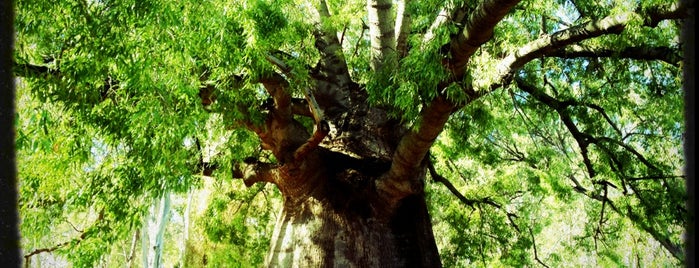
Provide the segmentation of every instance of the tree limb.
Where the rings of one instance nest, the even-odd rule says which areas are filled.
[[[325,119],[323,111],[318,104],[311,89],[307,87],[303,87],[304,93],[311,114],[315,121],[315,128],[314,132],[309,139],[295,150],[293,159],[296,161],[303,159],[307,154],[318,146],[322,140],[326,137],[330,130],[329,126]],[[282,88],[275,89],[275,95],[281,95],[274,98],[277,103],[277,109],[280,109],[280,101],[283,105],[284,111],[283,117],[288,115],[288,120],[291,120],[292,111],[290,106],[291,102],[291,97],[282,86]],[[295,77],[293,71],[286,63],[268,53],[266,57],[269,61],[278,67],[288,76]],[[276,93],[278,91],[282,91],[284,93]],[[271,86],[265,86],[267,87],[274,88]]]
[[[560,49],[584,40],[608,34],[620,34],[636,15],[642,17],[645,15],[631,12],[628,12],[620,14],[611,16],[598,20],[579,25],[559,31],[550,35],[543,35],[539,38],[525,45],[502,59],[498,65],[497,70],[497,78],[493,81],[499,81],[503,84],[507,77],[510,77],[512,72],[532,60],[551,53],[557,54],[561,54]],[[686,17],[685,7],[673,5],[665,9],[657,8],[653,14],[653,19],[645,22],[644,26],[655,27],[657,20],[664,19],[676,19]],[[491,90],[501,86],[499,85],[492,85]]]
[[[659,60],[679,68],[679,64],[682,60],[679,49],[667,47],[629,47],[619,50],[600,48],[594,48],[578,45],[572,45],[565,48],[557,49],[545,55],[551,57],[567,58],[567,59],[584,57],[589,58],[616,57],[640,60]]]
[[[406,56],[408,51],[407,46],[408,36],[410,32],[411,20],[411,14],[406,11],[406,6],[408,6],[411,0],[399,0],[395,2],[397,5],[396,12],[396,16],[395,33],[397,33],[396,38],[396,50],[399,58],[402,58]]]
[[[459,34],[452,38],[450,45],[450,50],[451,58],[448,63],[448,68],[456,81],[460,81],[465,72],[467,64],[470,58],[480,46],[492,38],[494,28],[504,17],[520,0],[483,0],[475,9],[471,11],[470,15],[465,22],[465,26]]]
[[[571,104],[562,102],[548,95],[534,86],[527,83],[521,78],[517,77],[515,80],[519,88],[530,94],[539,101],[555,110],[558,113],[561,120],[568,129],[580,148],[584,163],[590,177],[595,177],[596,173],[594,169],[588,153],[588,147],[590,143],[589,135],[580,131],[575,124],[566,108]]]
[[[450,181],[441,175],[437,173],[437,172],[431,160],[428,163],[428,168],[431,178],[435,181],[441,183],[455,196],[464,204],[472,208],[473,209],[475,204],[487,204],[499,209],[502,206],[488,198],[476,199],[477,200],[467,198],[462,194],[456,188]]]
[[[392,0],[367,0],[368,21],[371,49],[370,47],[371,61],[370,59],[371,68],[376,72],[381,72],[384,65],[395,60],[396,50],[396,43],[393,19],[391,12]]]
[[[532,239],[532,243],[534,252],[534,257],[537,262],[543,266],[547,268],[549,268],[549,266],[539,259],[536,245],[536,241],[532,230],[531,227],[528,227],[529,233]]]
[[[407,195],[420,191],[419,186],[416,182],[416,172],[421,164],[425,156],[436,139],[443,129],[450,115],[458,107],[443,96],[437,96],[435,99],[422,109],[418,120],[413,128],[401,138],[392,158],[391,169],[378,180],[376,180],[376,185],[378,190],[385,192],[387,198],[394,202]]]
[[[235,163],[232,167],[232,174],[234,178],[239,178],[243,179],[245,186],[249,187],[258,182],[267,182],[276,184],[278,183],[279,173],[278,169],[279,165],[270,163],[261,162],[256,159],[252,158],[248,158],[242,163]]]
[[[431,41],[434,37],[436,29],[442,27],[450,22],[461,22],[467,12],[467,8],[466,4],[459,6],[454,5],[453,1],[447,1],[444,6],[439,12],[435,19],[431,24],[424,35],[422,40],[423,44]]]
[[[316,49],[320,52],[321,58],[318,68],[326,72],[323,76],[326,77],[331,77],[339,89],[344,89],[351,83],[351,79],[348,70],[347,64],[343,53],[342,48],[334,31],[323,26],[323,20],[331,18],[325,0],[321,0],[314,11],[317,17],[316,27],[314,31]]]

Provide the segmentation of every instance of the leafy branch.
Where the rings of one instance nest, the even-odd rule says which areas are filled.
[[[80,231],[73,226],[69,221],[69,223],[74,229],[75,231],[80,233],[80,236],[71,240],[57,244],[51,247],[43,248],[36,249],[24,255],[25,263],[29,263],[29,259],[33,256],[43,253],[50,253],[57,250],[70,245],[77,245],[85,239],[96,231],[97,225],[99,223],[103,220],[104,216],[104,209],[102,209],[99,214],[97,219],[93,225],[84,231]]]
[[[643,18],[649,16],[644,22],[644,26],[653,27],[657,26],[658,22],[667,19],[681,19],[689,16],[687,12],[688,7],[677,5],[673,5],[666,7],[658,7],[650,11],[629,12],[608,17],[575,26],[550,34],[546,34],[516,50],[500,60],[497,71],[497,78],[492,81],[499,81],[490,87],[493,91],[506,83],[513,72],[532,60],[542,56],[555,55],[562,56],[589,55],[590,49],[582,49],[578,46],[573,46],[581,41],[609,34],[620,34],[636,16]],[[629,48],[625,50],[613,52],[609,50],[594,50],[602,56],[617,54],[623,54],[628,56],[646,59],[660,59],[674,63],[677,59],[673,56],[674,52],[666,48],[650,48]],[[654,54],[641,56],[643,52],[651,52]],[[566,49],[569,45],[571,48]]]
[[[504,212],[510,222],[517,232],[520,232],[520,229],[513,219],[518,217],[516,214],[509,212],[502,208],[502,205],[492,200],[491,198],[487,197],[479,199],[471,199],[467,198],[462,194],[456,188],[448,179],[438,173],[435,168],[432,160],[430,159],[428,162],[428,169],[430,176],[433,180],[442,184],[455,196],[464,204],[474,209],[476,205],[486,204]]]

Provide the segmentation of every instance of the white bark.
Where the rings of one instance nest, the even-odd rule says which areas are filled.
[[[371,46],[371,66],[373,70],[380,71],[385,64],[390,60],[395,60],[395,49],[396,45],[395,40],[395,33],[393,27],[394,26],[391,14],[391,0],[367,0],[368,22]]]
[[[143,266],[145,268],[151,267],[160,268],[164,265],[162,263],[163,241],[165,229],[169,220],[170,208],[170,192],[165,192],[159,201],[151,206],[149,215],[144,218],[144,222],[142,238],[142,244]]]

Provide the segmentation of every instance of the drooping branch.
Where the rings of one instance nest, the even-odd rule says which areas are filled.
[[[558,49],[546,54],[546,56],[552,57],[556,57],[569,59],[582,57],[589,58],[616,57],[640,60],[659,60],[679,68],[679,64],[682,60],[679,49],[667,47],[629,47],[619,50],[600,48],[592,48],[579,45],[572,45],[565,48]]]
[[[492,38],[494,28],[504,17],[520,0],[485,0],[480,3],[470,14],[465,23],[463,30],[450,41],[450,50],[451,58],[448,63],[448,68],[452,73],[454,79],[459,80],[464,75],[467,64],[470,58],[480,46]]]
[[[13,67],[13,74],[18,77],[29,78],[60,78],[66,74],[56,67],[52,67],[44,65],[38,65],[27,63],[22,64],[15,64]],[[111,97],[118,88],[119,82],[111,77],[110,75],[106,75],[106,77],[98,88],[99,88],[100,96],[99,101],[101,102],[106,100]],[[50,59],[46,62],[51,63],[57,61],[54,59]]]
[[[85,239],[90,235],[93,234],[96,229],[94,228],[99,228],[98,225],[104,218],[104,207],[98,214],[97,218],[91,227],[84,231],[80,232],[80,237],[74,238],[69,241],[63,242],[55,245],[51,247],[43,248],[36,249],[24,255],[25,263],[29,263],[29,258],[35,255],[43,253],[48,253],[52,252],[69,245],[73,244],[77,244],[81,242]],[[73,226],[74,229],[78,230]]]
[[[649,234],[657,241],[677,259],[684,262],[684,254],[682,247],[672,242],[668,236],[662,234],[654,228],[644,219],[629,207],[627,208],[626,213],[622,213],[622,210],[617,207],[606,195],[597,194],[583,187],[575,177],[571,173],[568,177],[575,185],[573,189],[582,194],[592,199],[608,204],[612,210],[619,215],[627,217],[634,224]]]
[[[499,209],[499,208],[503,207],[502,206],[489,198],[473,199],[469,199],[459,192],[453,184],[446,178],[438,173],[435,168],[431,159],[428,164],[428,168],[430,176],[433,180],[442,184],[455,196],[464,204],[472,208],[477,204],[487,204]]]
[[[580,131],[575,124],[574,120],[569,113],[567,107],[577,105],[584,105],[575,100],[565,101],[560,101],[546,94],[538,88],[528,84],[521,79],[516,78],[517,85],[525,91],[531,94],[534,98],[558,112],[562,120],[581,148],[581,153],[590,177],[594,177],[595,171],[591,163],[588,155],[587,148],[590,144],[596,144],[616,165],[611,168],[620,175],[624,187],[623,192],[626,193],[626,184],[631,187],[636,197],[644,206],[648,207],[652,206],[640,195],[640,191],[634,188],[634,183],[629,184],[625,182],[625,175],[622,169],[621,163],[611,149],[606,146],[606,143],[613,144],[622,148],[629,153],[635,156],[638,161],[647,167],[652,171],[656,171],[659,169],[632,147],[620,141],[605,137],[595,137],[591,135]],[[614,204],[607,194],[608,186],[617,187],[610,182],[604,180],[600,180],[593,182],[603,186],[604,194],[593,193],[582,186],[574,176],[570,175],[569,178],[575,184],[574,189],[579,192],[591,198],[602,202],[604,208],[606,204],[615,212],[620,215],[627,217],[636,225],[640,227],[649,234],[672,254],[677,259],[683,261],[684,257],[681,248],[672,242],[667,235],[662,234],[644,219],[635,212],[629,207],[625,213]],[[600,222],[604,216],[601,214]]]
[[[528,227],[528,229],[530,236],[532,240],[532,244],[534,253],[534,257],[537,262],[546,268],[549,268],[549,266],[547,265],[539,258],[536,243],[535,237],[533,233],[533,231],[531,227]]]
[[[427,167],[431,178],[436,181],[441,183],[454,195],[460,200],[463,204],[475,209],[474,205],[479,207],[483,204],[488,205],[498,210],[501,210],[507,216],[508,220],[513,227],[517,232],[521,232],[519,226],[515,223],[514,219],[519,217],[514,213],[509,212],[500,204],[487,197],[479,199],[469,199],[462,195],[450,181],[446,178],[438,173],[435,168],[433,164],[432,159],[428,159]]]
[[[58,70],[47,66],[30,64],[14,64],[13,68],[13,72],[15,76],[22,77],[37,77],[50,76],[54,76],[59,74]]]
[[[590,177],[596,177],[596,172],[589,157],[588,148],[590,144],[589,135],[580,131],[572,119],[568,110],[569,104],[560,101],[546,94],[534,86],[529,84],[520,78],[516,78],[515,80],[519,88],[532,95],[537,100],[554,109],[559,115],[562,121],[576,141],[581,151],[584,163]]]
[[[30,258],[35,255],[42,253],[49,253],[59,249],[68,245],[72,243],[76,243],[76,244],[83,240],[81,239],[83,238],[76,238],[75,240],[67,241],[56,245],[52,247],[36,249],[27,254],[24,255],[25,263],[28,263]]]
[[[368,21],[371,49],[370,47],[371,55],[370,63],[373,70],[377,72],[381,72],[382,68],[391,61],[395,60],[396,50],[396,43],[393,19],[391,14],[392,0],[367,0]]]
[[[682,246],[675,243],[671,240],[669,236],[661,233],[657,228],[653,228],[652,224],[648,223],[643,217],[632,210],[631,207],[627,207],[627,211],[629,219],[636,225],[649,234],[657,241],[677,259],[683,262],[685,261],[685,254]]]

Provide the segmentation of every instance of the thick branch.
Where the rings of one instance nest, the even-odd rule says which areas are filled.
[[[306,101],[309,107],[310,112],[315,121],[316,125],[313,135],[294,152],[294,162],[304,158],[306,154],[316,148],[329,132],[330,129],[328,124],[325,120],[324,114],[310,88],[304,86],[304,93]],[[275,95],[276,94],[281,96],[275,96],[275,103],[279,99],[284,102],[284,112],[288,114],[290,121],[292,112],[290,105],[291,103],[291,96],[282,88],[276,89]],[[295,77],[292,69],[280,59],[268,54],[266,57],[271,62],[277,66],[288,76]],[[278,110],[279,108],[280,104],[276,104]],[[276,93],[279,91],[283,91],[283,93]],[[268,90],[272,95],[272,90]],[[266,85],[267,88],[272,87]]]
[[[234,178],[242,178],[247,188],[258,182],[265,182],[276,183],[279,176],[278,171],[278,165],[264,162],[260,162],[255,159],[250,158],[242,163],[237,163],[233,165],[232,169],[232,173]]]
[[[331,77],[338,87],[344,89],[351,81],[347,66],[341,46],[335,33],[332,29],[328,29],[324,27],[322,21],[331,18],[325,1],[320,1],[320,3],[315,10],[317,17],[316,28],[314,31],[315,39],[315,46],[321,54],[320,67],[323,71],[325,77]]]
[[[315,121],[315,128],[314,132],[308,140],[295,151],[294,156],[294,160],[298,161],[304,158],[307,154],[318,146],[327,135],[329,133],[330,129],[329,125],[325,119],[324,115],[310,89],[306,88],[304,91],[306,99],[309,104],[309,107]]]
[[[45,66],[29,64],[15,64],[13,67],[13,72],[15,76],[22,77],[36,77],[51,76],[59,74],[58,70]]]
[[[311,137],[302,145],[295,151],[294,155],[294,159],[297,161],[301,160],[310,152],[318,146],[327,135],[329,133],[330,129],[326,121],[320,121],[316,126],[314,131]]]
[[[465,26],[461,33],[455,36],[450,43],[451,60],[449,60],[448,67],[451,71],[455,79],[458,80],[464,75],[467,64],[470,58],[480,46],[492,38],[494,28],[504,17],[520,0],[485,0],[476,7],[465,22]]]
[[[425,33],[423,37],[423,44],[424,44],[432,40],[434,37],[436,29],[442,27],[448,23],[452,22],[457,23],[461,23],[467,13],[468,8],[465,4],[460,6],[456,6],[452,1],[447,1],[444,6],[439,12],[435,19]]]
[[[395,60],[396,50],[395,33],[393,28],[394,24],[392,20],[391,10],[392,2],[391,0],[367,0],[368,20],[369,31],[371,47],[371,66],[374,71],[380,72],[383,66],[389,62]]]
[[[385,192],[387,199],[395,201],[405,196],[418,191],[415,181],[416,172],[419,168],[425,156],[436,139],[443,129],[451,113],[458,107],[442,96],[438,96],[430,103],[422,109],[420,116],[413,129],[403,136],[400,141],[393,156],[391,167],[384,177],[376,181],[378,189]]]
[[[410,0],[399,0],[395,3],[397,3],[395,32],[397,33],[396,38],[396,49],[397,53],[400,58],[407,56],[407,46],[408,36],[410,32],[411,20],[411,14],[406,11],[406,6],[409,5]]]
[[[283,77],[276,73],[272,73],[272,74],[259,80],[273,99],[275,104],[275,109],[279,115],[285,118],[291,119],[291,96],[287,89],[289,85],[288,81]],[[268,54],[266,57],[269,61],[279,67],[284,72],[287,74],[290,72],[290,68],[282,61],[273,56]]]
[[[635,16],[645,16],[642,14],[627,12],[572,27],[555,33],[550,35],[544,35],[537,39],[529,43],[502,59],[497,68],[497,75],[500,77],[493,81],[502,81],[511,76],[512,72],[532,60],[550,54],[548,53],[560,54],[560,49],[584,40],[589,39],[608,34],[620,34]],[[680,12],[685,8],[674,5],[667,9],[655,9],[654,17],[658,19],[671,19],[686,17],[686,12]],[[646,26],[654,27],[655,20],[646,21]]]

